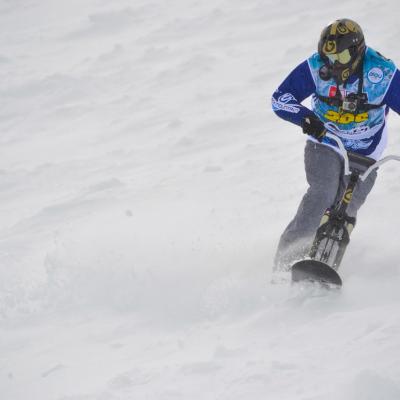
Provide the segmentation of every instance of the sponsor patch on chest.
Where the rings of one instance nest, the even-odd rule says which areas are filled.
[[[335,97],[335,96],[337,92],[337,87],[335,86],[330,86],[329,88],[329,92],[328,97]]]
[[[370,69],[367,76],[369,81],[374,84],[380,83],[383,80],[384,74],[381,68],[375,67],[371,69]]]

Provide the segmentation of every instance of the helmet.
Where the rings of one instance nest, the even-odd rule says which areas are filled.
[[[364,35],[360,26],[355,22],[349,19],[340,19],[333,22],[323,29],[318,45],[318,52],[325,65],[321,68],[320,73],[321,78],[327,80],[333,77],[338,83],[342,83],[346,81],[352,73],[354,73],[359,65],[364,55],[366,46],[365,45]]]

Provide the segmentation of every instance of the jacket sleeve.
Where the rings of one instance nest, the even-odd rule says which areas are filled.
[[[389,108],[396,112],[400,114],[400,72],[397,68],[393,77],[388,90],[383,101]]]
[[[304,117],[316,115],[311,110],[300,103],[316,91],[315,84],[307,60],[296,67],[287,77],[273,94],[272,99],[272,109],[279,117],[295,124],[301,126]]]

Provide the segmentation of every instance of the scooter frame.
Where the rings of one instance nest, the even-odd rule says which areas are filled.
[[[347,209],[352,200],[354,190],[359,180],[365,181],[372,172],[387,162],[393,160],[400,161],[400,156],[394,155],[389,155],[378,161],[369,157],[363,156],[357,153],[347,151],[339,137],[328,132],[325,136],[337,143],[339,152],[343,158],[344,162],[344,176],[350,176],[348,184],[340,201],[335,205],[327,209],[322,217],[320,225],[317,230],[308,257],[304,260],[295,263],[292,267],[292,279],[295,281],[307,279],[308,273],[317,280],[319,275],[324,276],[328,282],[332,282],[337,285],[342,285],[340,276],[336,272],[340,265],[346,249],[350,241],[350,234],[356,222],[355,218],[347,215]]]

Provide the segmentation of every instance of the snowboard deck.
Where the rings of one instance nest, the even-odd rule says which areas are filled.
[[[302,260],[297,262],[293,265],[291,270],[292,278],[292,282],[309,282],[321,284],[322,286],[338,288],[342,286],[342,281],[338,273],[332,268],[326,264],[320,261],[309,259],[307,260]]]

